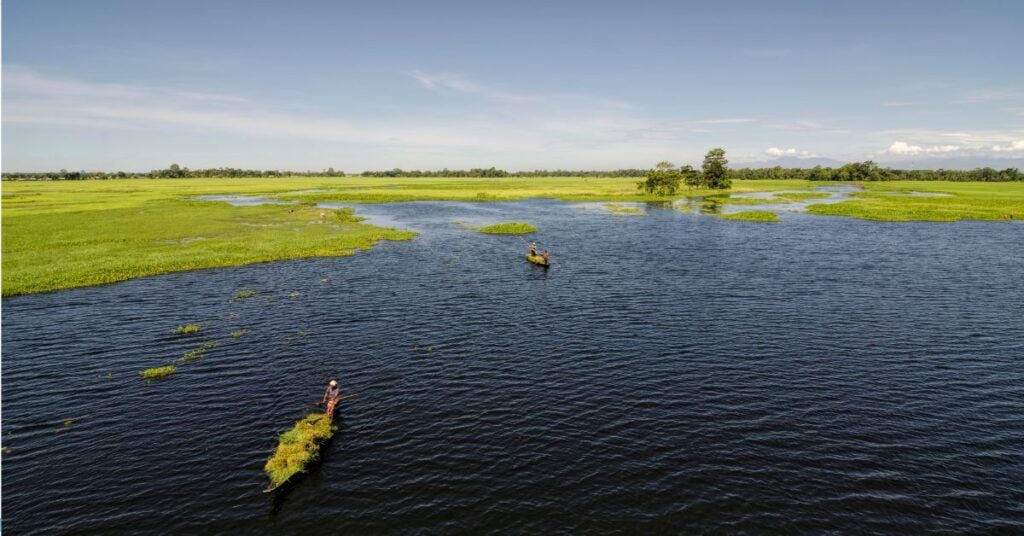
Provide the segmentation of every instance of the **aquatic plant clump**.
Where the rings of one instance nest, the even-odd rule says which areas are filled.
[[[185,324],[187,325],[182,325],[175,328],[174,333],[178,335],[182,335],[186,336],[198,334],[202,331],[202,326],[198,324]]]
[[[331,422],[325,413],[312,413],[304,418],[297,421],[292,429],[279,435],[279,445],[274,453],[265,464],[265,470],[270,479],[269,491],[279,487],[296,474],[304,471],[310,463],[318,458],[321,444],[332,436],[337,429]]]
[[[522,222],[504,222],[481,227],[474,227],[473,229],[486,234],[527,234],[539,231],[536,227],[528,223]]]
[[[779,222],[778,218],[775,212],[762,210],[755,210],[753,211],[747,211],[729,214],[724,214],[717,216],[724,219],[757,222]]]
[[[175,372],[176,367],[172,365],[168,365],[166,366],[156,367],[144,370],[139,373],[144,380],[154,380],[163,378],[169,376]]]
[[[248,289],[243,289],[236,292],[234,296],[232,301],[241,301],[258,295],[258,292]]]

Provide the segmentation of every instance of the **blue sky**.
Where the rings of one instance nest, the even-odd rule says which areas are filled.
[[[492,165],[509,169],[650,167],[659,160],[696,163],[709,147],[724,146],[734,164],[784,156],[887,161],[973,157],[993,160],[1024,157],[1024,1],[761,2],[559,2],[555,1],[193,2],[7,0],[3,2],[3,169],[149,170],[175,162],[192,167],[226,166],[289,169],[459,168]]]

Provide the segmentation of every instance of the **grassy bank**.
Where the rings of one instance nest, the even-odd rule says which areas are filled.
[[[1024,183],[943,182],[895,181],[890,182],[864,183],[865,192],[855,194],[855,199],[839,203],[811,205],[808,210],[811,214],[852,217],[880,221],[932,221],[945,222],[961,220],[1024,220]]]
[[[728,220],[759,222],[779,222],[778,218],[775,212],[763,210],[753,210],[751,211],[744,211],[735,213],[718,215],[718,217]]]
[[[188,201],[195,195],[218,193],[249,193],[266,194],[319,185],[324,179],[294,181],[210,179],[189,180],[142,180],[3,183],[3,295],[7,296],[114,282],[161,273],[306,257],[350,255],[361,249],[368,249],[381,239],[397,240],[410,239],[414,233],[362,224],[350,209],[330,210],[298,205],[231,206],[225,203]]]
[[[108,283],[169,272],[307,257],[349,255],[383,240],[411,239],[413,233],[363,224],[349,209],[331,210],[312,207],[312,202],[490,201],[553,198],[563,200],[621,202],[667,201],[671,198],[640,195],[634,178],[447,178],[298,177],[269,179],[151,179],[3,183],[3,292],[5,296]],[[810,213],[892,221],[977,219],[986,220],[1024,219],[1024,183],[881,182],[864,184],[865,191],[849,202],[811,205]],[[807,190],[821,184],[798,180],[769,180],[761,181],[735,181],[728,192],[682,191],[680,196],[704,196],[762,191]],[[193,201],[197,195],[242,194],[289,200],[296,204],[235,207],[225,203]],[[812,199],[821,195],[783,194],[789,201]],[[950,197],[922,197],[905,194],[909,191],[946,194]]]

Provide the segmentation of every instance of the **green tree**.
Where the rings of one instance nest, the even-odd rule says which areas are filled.
[[[683,175],[680,170],[674,169],[674,165],[668,162],[664,161],[657,164],[655,169],[649,170],[644,180],[637,182],[638,189],[645,191],[649,195],[668,196],[673,195],[677,192],[683,180]]]
[[[731,185],[731,180],[728,176],[728,161],[725,157],[725,151],[721,148],[714,148],[706,154],[702,165],[704,184],[706,187],[714,189],[728,189]]]

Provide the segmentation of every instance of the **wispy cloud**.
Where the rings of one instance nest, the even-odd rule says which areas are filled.
[[[906,142],[898,141],[892,143],[888,149],[884,153],[892,155],[913,156],[931,154],[946,154],[960,151],[961,147],[954,145],[943,145],[927,146],[913,145]]]
[[[1024,99],[1024,91],[1013,89],[984,89],[967,92],[959,101],[965,103],[985,103],[1010,100],[1020,100]]]
[[[997,152],[1024,152],[1024,139],[1016,140],[1012,142],[1007,145],[999,146],[1001,145],[996,145],[992,147],[992,151]]]
[[[808,151],[791,148],[769,147],[764,152],[766,155],[774,157],[793,156],[803,158],[808,158],[816,156],[815,154]]]
[[[451,95],[470,95],[509,103],[526,104],[564,103],[569,102],[583,107],[624,109],[633,107],[630,103],[620,100],[606,99],[578,93],[564,92],[544,92],[515,89],[510,89],[500,86],[482,83],[463,75],[452,73],[429,73],[419,70],[413,70],[410,75],[425,88],[436,93]]]

